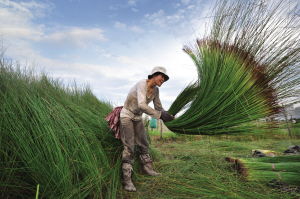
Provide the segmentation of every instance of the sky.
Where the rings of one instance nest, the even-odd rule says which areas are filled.
[[[33,68],[37,73],[44,72],[50,77],[57,79],[68,85],[75,81],[80,86],[88,85],[98,99],[108,101],[116,107],[123,104],[130,89],[137,81],[146,78],[154,66],[165,66],[171,79],[160,87],[160,97],[165,110],[169,107],[181,90],[192,81],[197,79],[196,69],[191,59],[182,51],[183,45],[190,45],[195,42],[196,38],[201,38],[205,32],[205,26],[209,25],[210,11],[214,1],[207,0],[19,0],[0,0],[0,33],[1,49],[6,57],[18,62],[23,67]]]
[[[130,89],[136,82],[147,77],[154,66],[163,66],[167,69],[170,79],[160,87],[160,97],[164,108],[168,109],[182,89],[197,78],[196,68],[187,54],[182,51],[183,45],[192,45],[197,38],[203,38],[211,26],[212,10],[215,0],[0,0],[0,50],[4,52],[5,57],[17,61],[21,66],[34,69],[37,73],[42,72],[53,78],[58,79],[65,84],[71,84],[75,81],[80,86],[88,85],[96,97],[101,100],[108,101],[114,106],[119,106],[123,104]]]

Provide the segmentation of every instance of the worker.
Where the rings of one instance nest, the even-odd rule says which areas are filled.
[[[133,169],[134,157],[134,150],[136,144],[138,149],[143,172],[151,176],[156,176],[161,174],[153,170],[152,159],[149,154],[149,146],[142,119],[142,114],[144,113],[156,119],[162,119],[165,123],[172,120],[175,118],[163,109],[159,96],[159,87],[169,79],[165,67],[154,67],[148,77],[148,79],[144,79],[136,83],[130,90],[120,114],[120,126],[121,138],[124,148],[122,154],[122,162],[123,184],[125,190],[130,191],[137,191],[132,181],[131,177]],[[154,109],[147,105],[153,100]]]

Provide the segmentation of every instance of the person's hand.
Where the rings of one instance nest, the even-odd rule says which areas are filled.
[[[174,116],[170,114],[166,111],[161,111],[161,115],[160,120],[161,118],[164,122],[168,122],[174,120]]]

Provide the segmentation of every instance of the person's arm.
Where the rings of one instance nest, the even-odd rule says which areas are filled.
[[[161,119],[165,122],[172,121],[174,118],[174,116],[170,115],[168,112],[163,109],[159,96],[159,90],[157,87],[156,90],[155,96],[153,101],[155,109],[161,111],[161,115],[160,119]]]
[[[164,110],[161,103],[159,96],[159,90],[160,89],[156,88],[155,87],[156,91],[153,101],[154,106],[155,110],[161,111],[165,111]]]
[[[148,105],[146,102],[146,92],[147,92],[145,88],[141,84],[137,86],[137,99],[138,107],[145,113],[152,117],[157,118],[155,119],[160,119],[161,115],[161,111],[157,110],[154,109],[149,106]]]

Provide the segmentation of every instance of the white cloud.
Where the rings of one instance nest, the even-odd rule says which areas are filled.
[[[117,59],[120,63],[131,65],[136,64],[139,62],[137,61],[136,60],[131,58],[127,56],[118,56]]]
[[[3,37],[7,38],[24,39],[36,41],[41,39],[40,38],[43,36],[43,32],[41,30],[37,29],[32,29],[25,27],[16,27],[10,26],[12,27],[2,27],[0,31],[0,33]]]
[[[126,29],[127,27],[128,26],[124,23],[122,23],[118,21],[114,23],[114,27],[120,29]]]
[[[55,32],[47,35],[43,38],[46,41],[61,43],[65,43],[79,47],[84,47],[88,46],[91,42],[105,41],[107,40],[104,35],[102,29],[98,28],[89,28],[71,27],[67,27],[66,30],[60,31]]]
[[[137,33],[143,33],[144,31],[141,27],[137,26],[133,25],[135,26],[131,26],[129,29],[134,32]]]
[[[119,5],[110,5],[109,8],[109,10],[114,11],[115,11],[119,10],[121,6]]]
[[[0,33],[4,38],[11,39],[26,39],[35,41],[40,39],[43,35],[42,26],[33,24],[31,21],[36,17],[41,17],[47,10],[51,8],[51,5],[39,3],[33,1],[29,2],[20,2],[18,3],[7,0],[0,2]]]
[[[24,2],[15,2],[7,0],[2,0],[0,3],[0,36],[4,39],[7,44],[11,45],[12,43],[37,42],[47,42],[53,45],[55,44],[60,46],[62,45],[72,47],[85,47],[91,43],[100,42],[106,40],[102,29],[98,28],[65,27],[62,26],[52,30],[44,25],[40,24],[33,23],[34,20],[43,16],[50,10],[54,7],[50,4],[37,3],[36,1]],[[29,47],[31,45],[26,45]]]
[[[133,6],[135,6],[137,2],[137,0],[128,0],[128,5]]]
[[[186,20],[186,15],[188,14],[185,9],[178,9],[175,13],[167,15],[164,10],[161,9],[151,14],[147,14],[145,15],[145,19],[154,25],[155,25],[166,28],[173,28],[175,29],[177,25],[181,23],[185,20]]]
[[[137,12],[140,11],[136,8],[132,7],[131,9],[133,12]]]
[[[189,10],[193,9],[197,6],[193,5],[188,5],[187,8]]]
[[[147,14],[146,13],[145,18],[152,22],[154,25],[165,26],[166,24],[166,16],[164,10],[161,9],[159,10],[158,11],[151,14]]]
[[[1,7],[5,7],[8,9],[9,9],[14,12],[31,18],[35,16],[43,16],[45,10],[50,8],[51,6],[50,4],[40,3],[34,1],[26,2],[16,2],[8,0],[2,0],[0,3]]]
[[[210,1],[199,0],[195,1],[183,1],[180,3],[186,3],[184,7],[175,5],[175,12],[167,14],[164,10],[161,9],[155,12],[146,14],[144,17],[145,22],[152,25],[153,29],[157,29],[157,25],[160,29],[160,31],[164,31],[172,35],[181,40],[183,44],[189,43],[192,41],[194,42],[196,38],[201,38],[205,36],[205,30],[207,30],[207,27],[210,27],[212,18],[211,16],[212,8],[216,0]]]
[[[190,2],[190,0],[181,0],[181,3],[185,5],[189,4]]]
[[[127,30],[137,33],[142,33],[145,31],[140,27],[136,25],[130,26],[129,26],[126,24],[118,21],[114,23],[114,27],[121,30]]]

